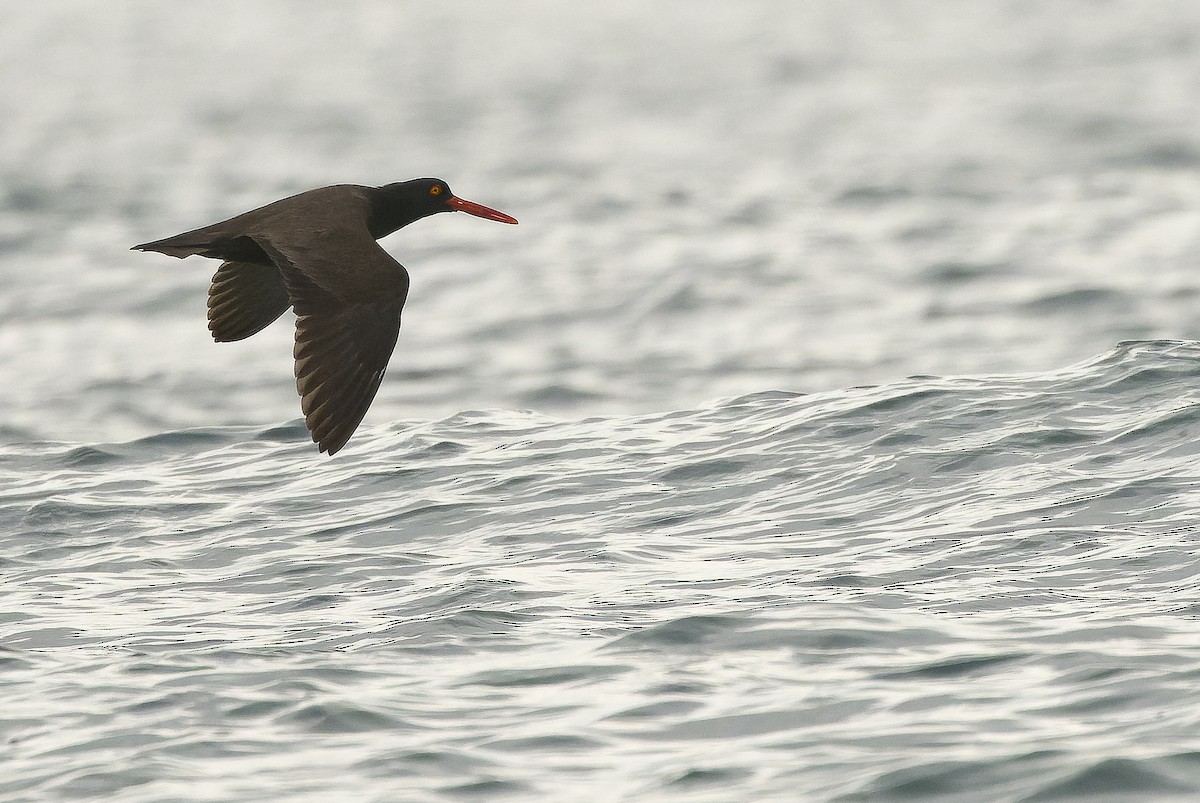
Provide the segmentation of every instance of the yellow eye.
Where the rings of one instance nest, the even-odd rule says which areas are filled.
[[[431,195],[435,196],[440,195],[442,191],[442,187],[440,185],[436,185],[431,187],[429,191]]]

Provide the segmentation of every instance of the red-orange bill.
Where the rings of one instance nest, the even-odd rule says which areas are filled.
[[[452,196],[446,201],[452,209],[490,220],[512,224],[519,223],[516,219],[500,211],[476,203]]]

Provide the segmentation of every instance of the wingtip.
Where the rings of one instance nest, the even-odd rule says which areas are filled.
[[[318,441],[314,435],[314,442],[317,443],[319,452],[323,452],[329,456],[333,456],[337,453],[345,446],[349,439],[349,435],[336,437],[328,437]]]
[[[337,453],[345,444],[347,439],[337,443],[337,440],[329,438],[319,439],[317,435],[310,430],[310,435],[313,442],[318,446],[318,452],[331,456]],[[308,426],[307,420],[305,425]]]

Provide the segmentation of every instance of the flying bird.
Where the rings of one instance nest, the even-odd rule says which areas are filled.
[[[208,297],[208,326],[216,342],[239,341],[260,331],[292,307],[297,315],[294,351],[296,384],[306,425],[320,451],[333,455],[348,442],[375,397],[399,334],[401,313],[409,288],[409,273],[375,241],[417,220],[441,212],[460,211],[486,219],[512,224],[519,222],[507,214],[455,196],[445,182],[431,177],[378,186],[336,185],[306,191],[220,222],[167,238],[134,246],[131,250],[152,251],[180,258],[196,255],[223,260],[213,278]]]

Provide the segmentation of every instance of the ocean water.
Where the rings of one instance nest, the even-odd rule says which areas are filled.
[[[770,800],[1192,800],[1200,797],[1200,322],[1200,84],[1200,8],[1189,2],[803,3],[408,4],[49,2],[7,8],[0,39],[0,583],[0,799],[17,801]],[[299,419],[287,318],[241,344],[211,344],[203,317],[212,261],[130,253],[127,248],[329,182],[383,183],[423,175],[444,177],[458,194],[516,215],[517,228],[449,214],[415,224],[383,242],[414,276],[400,341],[379,396],[355,438],[334,459],[318,455]]]

